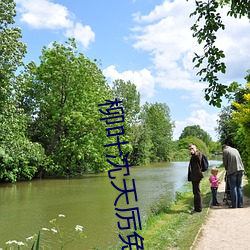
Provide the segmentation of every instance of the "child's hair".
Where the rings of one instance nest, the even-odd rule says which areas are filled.
[[[211,174],[218,173],[218,169],[216,168],[212,168],[211,170]]]

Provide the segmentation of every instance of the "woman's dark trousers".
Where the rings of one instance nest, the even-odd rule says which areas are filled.
[[[200,182],[201,181],[192,181],[192,185],[194,198],[194,210],[198,212],[202,211],[201,195],[200,190],[200,186],[199,188]]]

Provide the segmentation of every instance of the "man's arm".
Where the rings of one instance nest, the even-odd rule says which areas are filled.
[[[223,165],[226,171],[227,171],[228,166],[227,162],[227,158],[228,158],[225,152],[223,152]]]

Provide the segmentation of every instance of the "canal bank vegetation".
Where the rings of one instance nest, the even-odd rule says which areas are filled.
[[[190,182],[186,185],[181,193],[177,193],[174,201],[170,205],[165,208],[160,208],[158,212],[155,214],[150,215],[141,234],[145,241],[145,249],[157,249],[161,250],[168,249],[190,249],[197,235],[199,230],[206,219],[206,218],[211,201],[211,195],[210,184],[206,176],[201,182],[201,188],[203,208],[202,212],[191,216],[190,212],[193,208],[193,196]],[[221,174],[222,179],[223,174]]]
[[[157,203],[151,207],[151,212],[148,216],[142,227],[142,230],[137,232],[140,236],[144,238],[144,249],[149,250],[153,249],[162,250],[174,249],[189,250],[195,240],[202,225],[205,222],[211,202],[211,194],[210,183],[208,179],[210,173],[203,178],[200,185],[201,189],[203,209],[201,213],[191,215],[190,212],[193,208],[193,196],[191,183],[185,184],[181,192],[177,192],[174,200],[170,204],[163,200],[161,202]],[[222,166],[218,166],[219,172],[219,179],[223,183],[225,170]],[[116,250],[121,249],[122,246],[110,247],[111,250]]]
[[[195,242],[202,224],[206,221],[209,210],[212,194],[211,196],[210,184],[206,176],[201,183],[201,190],[203,202],[203,211],[194,215],[190,215],[189,212],[193,207],[193,195],[191,191],[191,186],[187,185],[184,192],[177,193],[176,198],[170,206],[166,205],[160,205],[156,213],[152,213],[147,220],[141,232],[137,233],[144,237],[145,249],[151,249],[164,250],[173,249],[190,250]],[[250,198],[250,185],[248,180],[245,175],[243,189],[243,193]],[[224,181],[225,171],[222,165],[219,169],[219,178],[222,183]]]
[[[83,226],[77,225],[73,228],[67,228],[63,225],[62,220],[66,216],[63,214],[59,214],[58,217],[51,219],[47,227],[40,228],[40,230],[32,235],[21,240],[10,240],[5,243],[6,247],[0,249],[8,250],[12,250],[19,249],[17,250],[28,249],[32,250],[57,249],[71,249],[73,243],[78,241],[80,245],[84,245],[84,241],[87,236],[85,235],[84,231]]]
[[[193,208],[193,196],[190,183],[186,184],[181,192],[177,192],[175,198],[170,204],[163,201],[152,206],[151,211],[142,227],[142,230],[137,232],[140,236],[144,238],[144,249],[149,250],[153,249],[162,250],[176,249],[185,250],[190,250],[197,239],[198,234],[201,227],[207,218],[211,202],[212,195],[208,178],[210,173],[201,181],[201,188],[203,208],[203,212],[192,215],[189,213]],[[245,175],[243,182],[243,194],[250,197],[250,185],[248,180]],[[219,172],[219,178],[222,183],[224,181],[225,171],[222,165],[218,166]],[[108,248],[111,250],[116,250],[121,249],[121,245]]]
[[[106,155],[113,156],[112,160],[114,164],[121,165],[117,143],[117,137],[106,135],[120,133],[122,129],[115,124],[107,124],[102,112],[115,112],[114,116],[124,114],[125,121],[122,123],[125,133],[120,136],[121,148],[130,165],[136,166],[157,162],[186,160],[190,157],[186,146],[190,142],[196,143],[199,149],[208,154],[221,152],[221,144],[227,142],[238,148],[243,155],[247,175],[250,162],[250,147],[247,142],[250,134],[249,127],[249,85],[244,88],[237,84],[232,85],[229,98],[234,101],[228,110],[223,109],[220,117],[218,132],[220,136],[219,142],[213,142],[209,134],[197,125],[186,127],[178,140],[174,142],[173,137],[174,122],[171,118],[171,111],[166,103],[145,103],[140,106],[140,94],[137,90],[135,84],[118,79],[111,84],[107,82],[100,68],[97,60],[91,60],[78,51],[76,41],[72,38],[62,43],[55,42],[50,46],[42,48],[38,64],[33,61],[23,63],[28,49],[21,40],[22,36],[22,30],[15,26],[16,5],[14,0],[7,0],[0,3],[2,13],[0,21],[1,35],[0,80],[0,181],[13,182],[38,178],[75,177],[86,173],[106,171],[114,167],[106,160]],[[106,110],[110,106],[97,106],[104,103],[108,100],[116,100],[122,100],[122,108]]]

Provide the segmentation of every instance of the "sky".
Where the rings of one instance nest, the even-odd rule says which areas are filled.
[[[97,59],[99,67],[110,84],[116,79],[121,79],[134,83],[141,96],[141,106],[145,103],[166,103],[170,109],[171,120],[175,123],[173,139],[177,140],[186,126],[199,125],[204,130],[210,134],[213,140],[217,141],[218,137],[214,129],[217,125],[218,115],[222,109],[210,105],[204,99],[204,90],[206,83],[199,82],[199,78],[196,76],[197,70],[193,68],[192,58],[195,52],[201,52],[202,48],[192,36],[190,28],[196,19],[188,17],[195,8],[194,0],[90,0],[16,0],[17,8],[16,25],[22,29],[22,41],[27,44],[28,52],[25,59],[27,63],[32,60],[39,64],[39,58],[43,46],[50,46],[54,40],[62,44],[70,37],[75,37],[79,51],[92,60]],[[236,81],[245,85],[245,77],[250,66],[250,23],[247,18],[237,19],[227,16],[227,7],[220,11],[227,29],[218,33],[217,44],[226,54],[225,62],[227,66],[227,71],[225,75],[220,75],[220,82],[227,84]],[[223,106],[229,105],[225,100]]]

